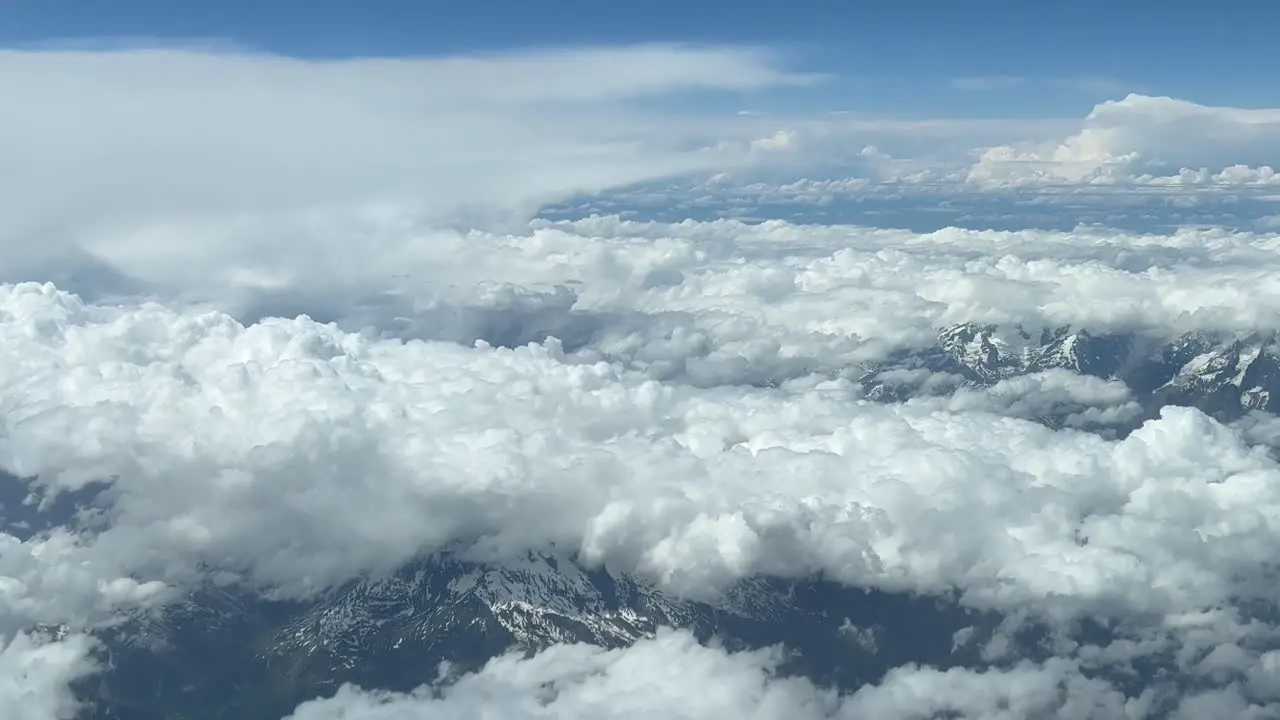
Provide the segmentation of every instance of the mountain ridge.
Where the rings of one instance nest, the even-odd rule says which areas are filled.
[[[963,323],[941,329],[934,346],[897,353],[865,370],[859,380],[869,398],[887,402],[902,402],[923,390],[931,394],[947,394],[961,387],[989,386],[1012,377],[1058,369],[1107,380],[1123,381],[1148,411],[1143,417],[1154,417],[1160,407],[1171,405],[1194,406],[1221,420],[1232,421],[1251,411],[1280,412],[1280,349],[1277,333],[1238,334],[1195,331],[1162,342],[1138,333],[1096,333],[1067,326],[1032,333],[1017,325],[1007,328],[995,324]],[[911,372],[921,370],[953,379],[925,388]]]
[[[736,648],[786,643],[794,671],[845,688],[876,681],[887,667],[914,662],[944,667],[985,663],[982,644],[996,633],[1002,619],[961,608],[956,602],[846,588],[824,580],[788,581],[759,577],[744,579],[714,602],[675,597],[638,578],[579,564],[574,557],[533,551],[521,560],[484,565],[443,553],[419,559],[384,577],[357,579],[307,602],[270,601],[243,587],[210,585],[158,611],[141,613],[103,635],[111,671],[85,682],[82,695],[96,706],[95,720],[203,720],[279,718],[302,701],[331,694],[343,683],[405,691],[448,672],[467,671],[512,648],[527,653],[561,642],[586,642],[606,647],[623,647],[668,625]],[[963,388],[989,388],[1019,377],[1058,372],[1123,383],[1143,410],[1140,416],[1098,431],[1128,432],[1167,405],[1189,405],[1228,423],[1252,412],[1273,413],[1280,409],[1280,362],[1274,334],[1191,333],[1161,341],[1133,333],[1097,333],[1068,327],[1036,331],[966,322],[942,329],[932,347],[901,352],[860,372],[865,398],[888,403],[949,394]],[[1051,424],[1067,423],[1063,408],[1032,419]],[[1021,653],[1035,655],[1044,639],[1031,639]]]

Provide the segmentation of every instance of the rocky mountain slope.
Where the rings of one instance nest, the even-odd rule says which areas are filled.
[[[1056,369],[1125,383],[1151,415],[1164,405],[1194,406],[1222,420],[1231,421],[1250,411],[1280,411],[1280,349],[1273,334],[1230,335],[1204,332],[1189,333],[1165,342],[1134,333],[1120,335],[1062,328],[1031,333],[1019,327],[1005,328],[994,325],[967,323],[943,329],[932,347],[900,353],[868,371],[860,379],[872,399],[898,402],[922,392],[945,394],[963,386],[989,385],[1020,375]],[[927,377],[933,380],[927,388],[921,381]]]
[[[471,668],[510,648],[531,651],[561,641],[586,641],[608,647],[624,646],[662,626],[678,626],[732,645],[756,647],[783,641],[794,653],[793,668],[814,678],[848,687],[876,679],[888,668],[911,661],[945,666],[986,662],[977,650],[1000,621],[966,612],[953,603],[848,589],[817,579],[799,583],[760,578],[743,582],[715,602],[698,602],[666,595],[636,579],[575,563],[572,557],[532,554],[519,562],[488,567],[449,556],[426,557],[385,578],[364,578],[307,603],[271,602],[236,587],[209,587],[154,614],[136,617],[104,635],[109,672],[91,679],[83,689],[97,719],[188,720],[279,718],[302,700],[330,694],[344,682],[404,691],[437,677],[444,662],[454,672]],[[1273,337],[1196,333],[1161,342],[1137,335],[1099,334],[1068,329],[1036,332],[966,323],[943,330],[932,347],[900,353],[866,372],[860,379],[869,398],[894,403],[921,395],[944,395],[962,387],[983,387],[1023,375],[1056,369],[1126,383],[1148,416],[1167,404],[1193,405],[1228,422],[1252,411],[1280,411],[1280,360]],[[1037,644],[1031,638],[1020,655],[1034,656]]]
[[[606,647],[624,646],[664,625],[687,628],[704,638],[715,636],[731,647],[758,647],[783,642],[795,653],[790,669],[845,686],[877,679],[883,668],[910,661],[932,662],[942,667],[975,662],[980,643],[999,622],[946,603],[850,589],[819,581],[797,583],[755,578],[741,583],[715,602],[694,602],[665,595],[632,579],[551,556],[532,555],[520,562],[489,567],[438,556],[416,562],[389,577],[361,580],[310,603],[272,603],[235,588],[208,588],[155,614],[137,617],[105,635],[110,671],[85,686],[83,695],[94,703],[96,718],[119,720],[243,718],[279,718],[303,700],[331,694],[344,682],[405,691],[437,677],[445,663],[452,673],[474,668],[510,648],[531,651],[559,642],[586,641]],[[957,632],[970,640],[956,649]]]

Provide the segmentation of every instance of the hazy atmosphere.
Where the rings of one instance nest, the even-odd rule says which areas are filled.
[[[813,719],[1280,718],[1280,145],[1279,61],[1265,45],[1280,8],[1110,5],[860,8],[807,0],[757,12],[716,3],[620,8],[482,2],[456,8],[403,2],[170,5],[141,0],[98,6],[18,1],[0,5],[0,718],[23,720]]]

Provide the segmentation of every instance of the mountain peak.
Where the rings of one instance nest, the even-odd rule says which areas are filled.
[[[1220,417],[1231,418],[1249,410],[1280,409],[1280,363],[1272,337],[1255,333],[1244,337],[1200,331],[1163,339],[1148,337],[1138,332],[1091,332],[1087,329],[1062,326],[1032,331],[1020,325],[1006,327],[983,323],[961,323],[940,329],[936,346],[894,356],[867,371],[860,380],[870,399],[897,402],[919,393],[948,392],[958,386],[987,386],[1015,376],[1060,369],[1108,380],[1124,381],[1139,397],[1150,395],[1150,405],[1173,404],[1195,406]]]

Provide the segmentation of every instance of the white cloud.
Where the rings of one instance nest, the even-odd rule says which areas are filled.
[[[771,151],[788,149],[794,146],[795,140],[795,134],[784,130],[780,130],[772,135],[751,141],[751,149],[756,150]]]
[[[520,234],[438,232],[410,217],[392,215],[242,227],[209,226],[191,245],[214,253],[198,262],[178,250],[155,264],[122,262],[106,271],[71,261],[61,269],[59,284],[91,299],[103,297],[103,278],[116,271],[142,277],[121,285],[167,297],[208,299],[241,318],[305,312],[354,330],[366,324],[404,336],[465,340],[481,337],[506,344],[557,335],[572,349],[589,340],[608,357],[625,357],[662,375],[661,367],[714,384],[751,371],[790,378],[804,366],[830,370],[879,351],[875,347],[930,340],[936,326],[971,320],[1112,328],[1154,328],[1161,332],[1210,327],[1241,329],[1273,327],[1280,312],[1280,289],[1270,268],[1279,240],[1275,235],[1192,230],[1157,238],[1092,229],[1073,232],[947,230],[921,235],[895,230],[723,222],[671,226],[602,219],[539,225]],[[215,254],[225,247],[261,247],[259,253],[235,256]],[[165,236],[158,232],[137,242],[155,248]]]
[[[94,644],[84,635],[71,635],[55,639],[50,637],[19,633],[6,641],[0,640],[0,706],[4,706],[6,716],[15,720],[72,720],[80,715],[81,705],[73,696],[69,688],[71,683],[85,677],[96,669],[90,654]]]
[[[1125,98],[1096,105],[1075,133],[1056,141],[999,146],[986,150],[969,174],[969,181],[995,185],[1049,183],[1226,185],[1272,183],[1273,167],[1280,164],[1280,110],[1205,106],[1184,100],[1131,94]]]
[[[0,294],[0,403],[10,424],[0,448],[2,469],[58,488],[115,476],[109,529],[77,540],[58,534],[5,548],[10,612],[42,621],[95,616],[103,605],[143,601],[157,590],[146,581],[189,582],[197,560],[248,573],[259,583],[305,593],[463,539],[484,557],[502,558],[554,542],[683,590],[710,589],[757,571],[801,574],[820,569],[852,583],[930,591],[957,583],[977,602],[998,607],[1044,601],[1083,609],[1116,601],[1136,611],[1187,612],[1217,601],[1271,549],[1234,518],[1251,511],[1266,528],[1276,467],[1227,430],[1192,411],[1172,411],[1121,443],[1015,421],[1070,402],[1089,417],[1131,418],[1130,398],[1116,386],[1049,373],[939,400],[888,407],[860,402],[850,382],[804,377],[810,372],[841,373],[888,345],[924,338],[936,324],[978,317],[1173,328],[1182,320],[1244,328],[1275,320],[1273,236],[1215,233],[1144,236],[953,231],[933,234],[729,223],[650,225],[604,219],[540,229],[528,236],[441,236],[435,252],[401,266],[424,269],[417,306],[400,307],[442,340],[502,337],[514,322],[526,343],[541,328],[574,340],[514,349],[383,340],[308,321],[268,319],[246,327],[219,312],[87,305],[48,286],[6,286]],[[991,517],[961,543],[923,533],[914,519],[931,513],[936,527]],[[1215,538],[1194,552],[1178,548],[1170,534],[1196,530]],[[1165,512],[1191,497],[1202,509],[1169,526]],[[716,387],[770,378],[789,382],[779,391]],[[394,326],[376,309],[369,319],[384,329]],[[1075,545],[1080,528],[1094,539],[1087,549]],[[518,290],[558,284],[574,290]],[[1198,252],[1218,265],[1191,262]]]
[[[856,375],[857,363],[889,347],[926,338],[936,324],[978,318],[1146,327],[1171,332],[1184,326],[1275,327],[1275,236],[1201,230],[1164,236],[1089,233],[910,232],[722,222],[665,225],[604,219],[540,224],[524,235],[427,233],[391,245],[383,267],[350,268],[345,295],[276,298],[396,332],[441,340],[404,343],[301,320],[268,319],[246,326],[219,311],[154,304],[95,305],[38,285],[0,288],[0,469],[68,489],[93,478],[114,478],[105,525],[5,541],[0,550],[4,627],[10,633],[36,622],[92,626],[119,608],[161,599],[161,582],[180,589],[195,581],[200,563],[244,574],[259,585],[302,595],[458,542],[475,558],[500,560],[555,543],[618,570],[638,572],[677,592],[710,592],[757,571],[802,577],[813,572],[859,586],[931,592],[957,587],[977,606],[1055,614],[1166,618],[1148,629],[1172,643],[1190,643],[1192,619],[1263,582],[1277,550],[1280,467],[1247,444],[1268,431],[1265,422],[1228,430],[1194,411],[1172,410],[1122,442],[1023,421],[1051,408],[1075,407],[1082,423],[1133,417],[1123,387],[1051,373],[893,407],[861,402],[854,384],[807,374]],[[353,309],[351,300],[374,296],[394,266],[410,275],[387,305]],[[453,345],[480,337],[523,344],[545,333],[566,339],[517,349]],[[1245,620],[1228,618],[1208,635],[1206,652],[1230,640]],[[724,386],[780,380],[777,391]]]
[[[1134,89],[1131,84],[1112,79],[1096,77],[1075,77],[1031,78],[1015,75],[988,75],[953,78],[949,83],[953,89],[969,92],[982,92],[1007,90],[1029,86],[1043,86],[1094,94],[1111,95],[1124,94],[1128,90]]]
[[[868,718],[891,720],[945,716],[969,720],[1052,716],[1067,719],[1144,717],[1142,701],[1128,701],[1104,682],[1083,678],[1069,662],[1055,661],[1042,666],[1026,664],[1003,671],[978,672],[907,667],[893,671],[882,683],[842,696],[801,679],[782,678],[775,674],[783,654],[775,650],[734,653],[698,645],[688,633],[665,631],[628,649],[610,651],[584,645],[556,646],[527,659],[511,655],[496,659],[477,672],[411,694],[369,693],[347,686],[333,697],[302,704],[288,720],[410,720],[418,718],[577,718],[588,717],[615,720],[666,717],[694,720],[730,717],[757,720],[826,720]]]
[[[1053,370],[1003,380],[988,388],[959,388],[946,398],[923,398],[911,401],[921,404],[935,404],[954,412],[991,412],[1028,419],[1065,415],[1066,425],[1076,427],[1093,425],[1114,426],[1137,419],[1142,411],[1123,382],[1107,381],[1062,370]],[[933,378],[924,378],[926,384]]]
[[[1081,670],[1172,647],[1182,673],[1208,680],[1214,691],[1186,700],[1185,713],[1265,714],[1276,695],[1275,656],[1247,641],[1258,628],[1236,601],[1269,586],[1280,543],[1280,465],[1255,444],[1275,436],[1274,418],[1252,417],[1228,428],[1191,409],[1169,409],[1123,441],[1029,421],[1069,407],[1073,426],[1132,420],[1138,408],[1123,385],[1050,372],[892,406],[863,401],[854,378],[889,349],[931,341],[937,326],[971,320],[1175,333],[1199,327],[1242,332],[1280,328],[1279,236],[1209,230],[1158,235],[1109,232],[908,231],[771,222],[635,223],[606,218],[474,229],[495,215],[520,219],[546,199],[685,172],[796,169],[823,155],[860,162],[876,178],[928,184],[1272,184],[1279,115],[1135,96],[1099,106],[1080,124],[747,117],[723,121],[678,113],[659,102],[683,91],[743,91],[811,81],[750,50],[652,46],[433,60],[308,62],[230,52],[0,53],[0,94],[27,100],[0,110],[1,191],[15,210],[0,222],[0,279],[57,279],[55,285],[0,284],[0,469],[55,491],[110,480],[96,516],[28,538],[0,534],[0,694],[34,686],[33,718],[67,715],[65,687],[89,667],[85,630],[203,580],[202,567],[241,575],[256,588],[303,596],[446,546],[494,562],[554,545],[682,594],[712,594],[751,574],[827,577],[853,586],[931,593],[958,590],[968,605],[1063,618],[1117,619],[1130,637],[1102,648],[1076,646],[1066,658],[987,671],[899,667],[880,684],[844,697],[772,675],[776,654],[728,654],[672,632],[623,651],[558,646],[531,659],[503,658],[441,690],[389,697],[353,690],[299,709],[297,717],[394,717],[473,712],[483,698],[505,714],[725,716],[917,716],[950,708],[964,716],[1142,717],[1150,699],[1126,698]],[[865,180],[796,182],[797,192],[860,192]],[[70,625],[70,637],[41,645],[26,632],[37,623]],[[969,173],[975,147],[994,146]]]
[[[1026,82],[1026,78],[1006,75],[998,75],[996,76],[978,76],[954,78],[951,82],[951,86],[955,89],[965,91],[989,91],[1009,89],[1021,86]]]
[[[772,132],[786,132],[791,137],[787,153],[775,153],[768,161],[735,170],[736,185],[721,184],[720,190],[775,200],[815,201],[827,197],[896,197],[908,193],[932,197],[1019,192],[1049,203],[1059,194],[1068,203],[1123,198],[1137,191],[1159,192],[1175,201],[1249,192],[1276,195],[1276,168],[1280,163],[1280,110],[1205,106],[1190,101],[1132,93],[1097,104],[1081,118],[979,119],[916,119],[873,117],[851,111],[820,118],[772,116]],[[953,79],[952,86],[965,91],[988,91],[1018,87],[1024,80],[1014,77],[978,77]],[[1112,96],[1125,86],[1104,80],[1059,78],[1052,85]],[[875,153],[860,152],[870,146]]]
[[[428,59],[308,61],[257,54],[137,49],[117,51],[0,51],[0,96],[23,99],[0,111],[0,156],[7,158],[0,191],[12,209],[0,225],[0,243],[15,256],[23,243],[77,240],[173,219],[219,217],[392,203],[440,215],[465,211],[528,211],[538,203],[567,194],[733,163],[733,157],[695,151],[722,141],[733,125],[706,123],[656,108],[651,101],[683,92],[744,91],[811,82],[814,77],[785,72],[767,54],[749,49],[644,45]]]
[[[1054,189],[1083,182],[1184,191],[1273,185],[1274,112],[1202,107],[1181,101],[1135,96],[1098,106],[1085,120],[901,120],[853,114],[835,117],[753,116],[717,118],[674,112],[665,99],[689,91],[744,91],[813,82],[814,76],[786,72],[768,55],[750,49],[643,46],[459,58],[312,62],[243,53],[182,50],[0,52],[0,92],[26,99],[0,112],[0,151],[10,160],[0,188],[15,209],[0,220],[1,280],[54,280],[92,296],[139,292],[216,299],[247,285],[254,293],[345,295],[352,268],[392,266],[434,240],[422,227],[516,226],[541,203],[588,191],[694,171],[720,178],[708,195],[739,193],[754,176],[791,179],[746,186],[763,199],[830,200],[911,186],[932,194],[1027,186]],[[821,167],[834,179],[796,180]],[[989,148],[974,165],[975,148]]]
[[[1280,304],[1271,270],[1280,235],[1188,230],[1161,236],[1081,229],[1073,232],[944,230],[928,233],[843,226],[800,226],[774,221],[753,225],[730,221],[673,225],[626,222],[600,218],[544,226],[571,234],[539,230],[536,244],[562,258],[553,275],[544,274],[532,257],[522,254],[519,282],[575,282],[579,309],[677,311],[705,320],[706,331],[745,343],[749,337],[776,339],[788,350],[810,357],[821,353],[847,360],[865,349],[850,336],[897,343],[929,339],[938,326],[964,321],[1023,322],[1031,326],[1072,324],[1099,329],[1157,328],[1166,333],[1203,327],[1239,329],[1276,327]],[[680,277],[680,284],[668,286],[654,280]],[[571,258],[589,264],[569,271]]]
[[[1050,82],[1055,86],[1080,92],[1108,95],[1110,96],[1125,95],[1132,91],[1139,90],[1133,84],[1114,79],[1102,77],[1062,77],[1055,78]]]

